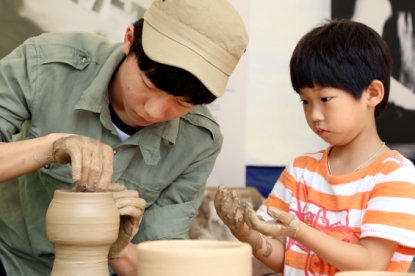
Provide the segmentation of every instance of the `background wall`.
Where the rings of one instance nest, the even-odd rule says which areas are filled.
[[[251,1],[250,28],[251,41],[249,46],[250,50],[248,73],[249,77],[248,86],[247,127],[246,164],[252,166],[284,166],[294,157],[308,151],[318,150],[326,147],[325,143],[309,129],[303,114],[302,104],[299,97],[291,87],[289,72],[289,60],[297,42],[305,33],[325,19],[330,17],[330,0],[292,0],[288,1],[280,0]]]
[[[240,187],[247,185],[257,187],[263,196],[267,195],[284,167],[291,159],[305,152],[314,151],[328,146],[310,130],[306,123],[298,96],[291,87],[289,76],[289,60],[296,43],[307,31],[331,17],[352,18],[367,24],[376,30],[385,38],[393,54],[394,68],[389,106],[385,115],[378,123],[380,134],[390,147],[397,149],[413,160],[415,159],[415,137],[414,128],[410,127],[415,120],[415,72],[414,40],[412,15],[415,8],[415,2],[404,0],[256,0],[229,0],[240,13],[248,28],[250,35],[250,43],[246,52],[230,80],[225,95],[210,105],[210,109],[221,125],[225,137],[223,150],[217,161],[214,171],[208,181],[208,186],[226,185]],[[152,0],[0,0],[0,58],[6,55],[27,38],[45,32],[80,30],[99,34],[114,42],[121,42],[126,26],[143,15]]]

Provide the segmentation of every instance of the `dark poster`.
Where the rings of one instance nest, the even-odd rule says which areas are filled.
[[[122,42],[125,30],[129,24],[142,17],[146,9],[143,4],[147,5],[152,0],[131,0],[127,1],[115,0],[0,0],[0,59],[7,55],[14,49],[30,37],[39,35],[46,32],[57,32],[80,31],[98,34],[106,38],[111,42]]]
[[[367,25],[376,30],[385,40],[389,46],[393,61],[391,88],[388,105],[385,112],[381,118],[377,120],[377,128],[380,136],[387,144],[390,148],[398,150],[406,157],[415,162],[415,39],[414,28],[415,2],[406,0],[331,0],[331,14],[332,18],[349,18]]]

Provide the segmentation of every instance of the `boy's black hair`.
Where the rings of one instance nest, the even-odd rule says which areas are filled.
[[[293,87],[296,92],[305,87],[314,88],[315,86],[320,87],[329,87],[341,89],[353,95],[356,100],[360,99],[364,90],[367,89],[373,80],[378,80],[382,82],[384,86],[384,97],[380,103],[375,107],[375,118],[378,118],[384,111],[387,105],[389,95],[392,60],[387,44],[377,32],[364,24],[345,19],[335,20],[329,20],[321,26],[314,28],[301,38],[296,47],[292,55],[290,62],[290,68],[291,82]]]
[[[195,104],[208,104],[214,101],[216,98],[203,84],[199,79],[189,72],[180,68],[156,62],[150,59],[145,53],[142,46],[142,33],[144,20],[140,19],[133,24],[134,28],[134,40],[129,50],[128,55],[133,55],[137,58],[138,66],[155,86],[159,89],[172,95],[186,98],[188,103]]]

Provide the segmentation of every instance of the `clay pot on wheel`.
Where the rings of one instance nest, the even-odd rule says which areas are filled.
[[[138,259],[138,276],[216,276],[252,276],[252,251],[251,246],[245,243],[226,241],[200,240],[162,240],[160,241],[152,241],[140,243],[137,247]]]
[[[110,246],[118,238],[120,216],[111,192],[92,193],[84,192],[76,192],[68,190],[55,190],[54,197],[48,208],[46,216],[46,230],[48,239],[54,244],[55,252],[55,260],[53,266],[51,275],[54,276],[64,275],[69,276],[80,276],[84,275],[105,276],[109,275],[108,268],[108,254]]]

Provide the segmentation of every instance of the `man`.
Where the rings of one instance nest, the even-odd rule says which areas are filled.
[[[53,262],[53,246],[47,239],[45,232],[45,215],[55,189],[74,189],[79,192],[114,191],[116,203],[122,216],[119,238],[111,247],[109,254],[109,266],[119,275],[136,275],[136,252],[133,244],[148,240],[184,238],[194,219],[202,199],[206,180],[211,172],[222,145],[222,137],[219,127],[205,105],[223,94],[228,78],[244,52],[248,42],[248,35],[239,14],[226,0],[155,0],[142,19],[128,27],[122,44],[112,45],[99,36],[82,33],[45,34],[28,40],[0,62],[0,184],[0,257],[7,275],[49,275]],[[19,141],[12,141],[12,135],[20,132]]]

